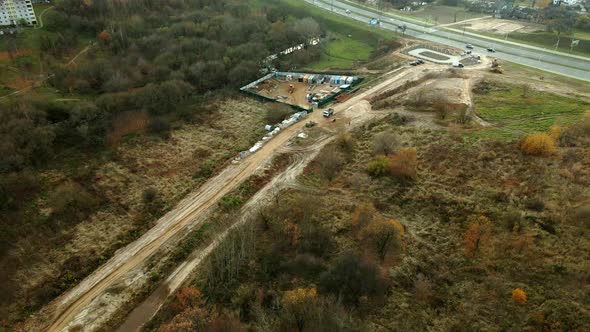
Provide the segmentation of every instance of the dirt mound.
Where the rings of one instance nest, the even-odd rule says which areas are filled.
[[[421,88],[416,94],[417,104],[431,106],[443,105],[450,111],[459,111],[467,109],[470,103],[470,99],[468,85],[468,80],[463,78],[447,78],[430,81]]]

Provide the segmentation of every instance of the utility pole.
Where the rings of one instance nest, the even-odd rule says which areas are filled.
[[[334,0],[331,0],[331,10],[333,13],[334,9]]]

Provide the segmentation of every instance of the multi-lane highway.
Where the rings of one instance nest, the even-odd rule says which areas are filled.
[[[583,80],[590,81],[590,58],[578,56],[571,56],[565,53],[548,51],[535,47],[513,43],[505,43],[500,40],[466,34],[419,25],[398,17],[382,16],[380,27],[393,31],[399,31],[399,26],[406,26],[405,35],[457,48],[464,48],[467,43],[475,46],[475,53],[488,54],[487,48],[493,48],[497,51],[491,55],[496,58],[539,69],[545,71]],[[358,20],[364,24],[368,24],[369,19],[379,16],[375,12],[354,6],[338,0],[304,0],[309,3],[326,10]]]

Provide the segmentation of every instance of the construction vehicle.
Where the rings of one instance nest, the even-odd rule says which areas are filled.
[[[491,65],[491,67],[490,71],[494,73],[498,73],[501,74],[503,73],[503,69],[500,65],[497,59],[493,59]]]

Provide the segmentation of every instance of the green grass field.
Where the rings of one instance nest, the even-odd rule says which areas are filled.
[[[372,46],[357,40],[344,36],[338,36],[336,40],[329,41],[324,52],[321,57],[320,61],[308,66],[311,69],[318,70],[322,70],[330,68],[335,69],[353,69],[358,61],[364,61],[368,60],[374,48]]]
[[[371,54],[377,47],[380,40],[396,40],[396,34],[384,29],[363,25],[352,19],[320,9],[303,1],[291,0],[282,1],[295,9],[304,10],[311,16],[326,30],[333,34],[333,38],[326,43],[324,52],[318,62],[307,66],[307,69],[314,70],[339,69],[347,70],[354,68],[358,61],[364,61],[368,60]]]
[[[468,134],[479,138],[510,139],[518,139],[524,134],[535,132],[547,132],[554,125],[567,125],[576,122],[585,110],[590,109],[590,103],[575,99],[556,95],[544,92],[530,91],[526,97],[522,97],[523,87],[512,86],[507,90],[496,90],[484,95],[476,95],[474,99],[476,112],[483,119],[495,125],[493,128],[485,129]]]

